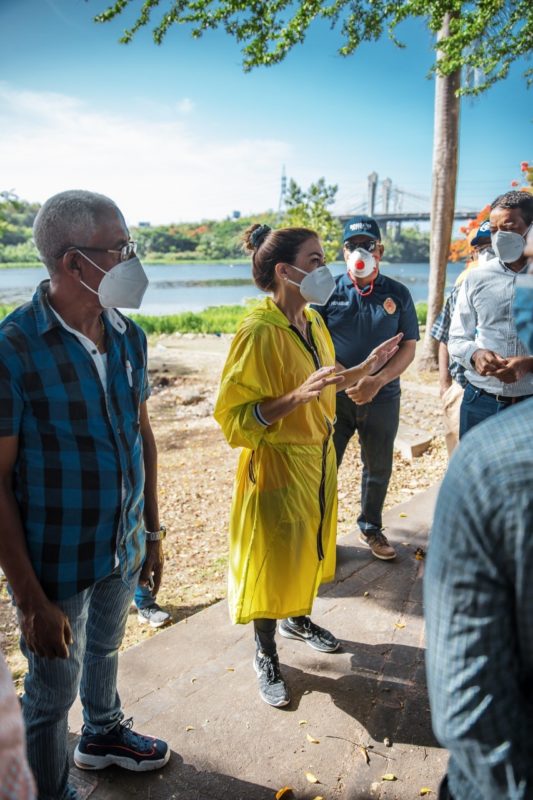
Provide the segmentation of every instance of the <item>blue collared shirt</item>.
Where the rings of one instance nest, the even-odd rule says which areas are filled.
[[[361,363],[366,359],[373,348],[402,331],[406,340],[419,340],[419,329],[415,306],[408,289],[398,281],[379,273],[375,281],[372,293],[363,297],[356,291],[348,274],[345,273],[335,279],[336,288],[325,306],[313,306],[323,317],[334,344],[336,358],[344,367],[349,368]],[[400,395],[400,379],[396,378],[385,385],[378,393],[372,402],[376,404],[388,401]]]
[[[149,397],[146,336],[137,325],[112,309],[104,314],[107,343],[107,398],[92,357],[77,337],[64,328],[47,302],[48,281],[42,282],[31,302],[15,310],[0,325],[0,436],[19,436],[19,446],[13,485],[22,520],[31,563],[49,599],[66,599],[113,572],[117,555],[123,580],[128,584],[143,562],[145,551],[143,514],[144,498],[144,471],[139,405]]]
[[[533,796],[533,400],[526,400],[478,425],[464,437],[452,458],[438,498],[425,568],[424,593],[427,634],[427,673],[434,731],[440,742],[450,750],[449,777],[451,794],[458,800],[516,800]],[[522,785],[522,791],[513,794],[512,787]]]

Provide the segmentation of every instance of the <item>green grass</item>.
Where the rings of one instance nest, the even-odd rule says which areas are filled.
[[[214,334],[235,332],[240,322],[249,310],[249,306],[234,305],[232,306],[223,306],[211,307],[199,312],[184,312],[179,314],[162,316],[149,316],[134,314],[130,315],[143,329],[148,334],[157,334],[178,332],[183,333],[203,333]]]
[[[425,325],[427,320],[427,316],[428,306],[427,302],[418,301],[415,306],[418,321],[420,325]]]
[[[242,320],[256,301],[251,300],[245,305],[235,305],[210,307],[200,312],[185,312],[173,315],[157,316],[150,316],[139,314],[130,314],[131,318],[140,325],[147,334],[165,334],[177,332],[184,333],[202,333],[209,334],[234,333]],[[427,314],[427,302],[417,302],[416,309],[418,320],[421,325],[426,324]],[[13,310],[14,306],[0,305],[0,319],[2,319]]]

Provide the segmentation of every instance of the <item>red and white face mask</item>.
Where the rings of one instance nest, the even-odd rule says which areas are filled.
[[[361,249],[357,249],[350,253],[347,263],[347,270],[352,280],[369,277],[375,270],[377,265],[373,255],[364,249],[362,247]]]

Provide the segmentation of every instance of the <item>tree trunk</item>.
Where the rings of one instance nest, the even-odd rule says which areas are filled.
[[[430,336],[430,329],[443,304],[447,265],[454,217],[456,186],[458,163],[459,116],[460,100],[456,93],[460,87],[461,74],[460,68],[448,76],[443,77],[436,75],[435,84],[434,142],[433,151],[429,287],[427,323],[422,355],[419,365],[420,370],[437,369],[437,358],[438,342]],[[446,15],[441,29],[438,34],[437,41],[449,34],[450,15]]]

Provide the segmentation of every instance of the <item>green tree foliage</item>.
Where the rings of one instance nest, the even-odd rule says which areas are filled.
[[[13,262],[29,263],[38,261],[38,254],[32,242],[32,224],[39,207],[38,203],[29,203],[19,198],[11,192],[3,191],[0,194],[0,263]]]
[[[434,35],[441,30],[446,16],[450,14],[452,21],[448,35],[438,43],[443,57],[434,63],[433,70],[441,75],[450,75],[463,66],[465,81],[460,91],[465,94],[477,94],[507,76],[511,63],[531,53],[533,46],[533,3],[529,0],[387,0],[302,0],[298,4],[288,0],[246,3],[241,0],[144,0],[139,14],[133,25],[125,31],[120,41],[129,44],[139,29],[148,25],[152,26],[154,41],[160,45],[172,26],[182,24],[187,26],[195,39],[207,31],[221,27],[242,46],[243,68],[247,71],[259,65],[271,65],[281,62],[294,46],[303,42],[311,25],[318,20],[324,20],[341,34],[340,56],[350,56],[362,42],[378,40],[385,32],[399,47],[404,46],[397,37],[396,29],[400,23],[409,18],[423,18]],[[115,0],[104,12],[95,17],[96,22],[108,22],[130,7],[138,4],[138,0]],[[529,84],[533,82],[533,67],[524,72]]]
[[[341,226],[339,222],[331,213],[328,208],[334,203],[338,187],[334,185],[326,185],[324,178],[320,178],[316,183],[311,184],[307,191],[303,191],[293,179],[289,180],[286,202],[287,210],[282,223],[287,226],[306,227],[313,229],[318,233],[328,262],[338,259],[341,246]]]
[[[417,228],[410,227],[402,229],[402,233],[397,236],[393,235],[382,236],[385,249],[384,254],[384,260],[393,263],[428,263],[430,242],[429,232],[422,232]]]

